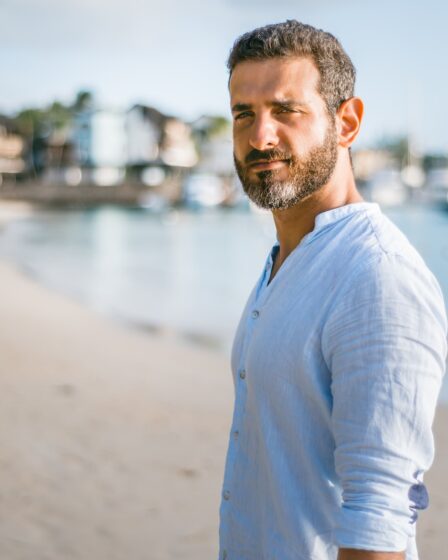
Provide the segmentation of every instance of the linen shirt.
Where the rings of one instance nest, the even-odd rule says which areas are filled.
[[[359,202],[317,214],[313,231],[304,237],[268,284],[278,244],[274,245],[261,276],[249,298],[236,332],[231,358],[235,399],[220,507],[220,560],[336,560],[339,547],[383,551],[407,551],[406,560],[418,558],[415,542],[416,510],[425,508],[428,500],[422,476],[433,460],[434,448],[431,427],[445,366],[447,321],[441,288],[415,249],[374,203]]]

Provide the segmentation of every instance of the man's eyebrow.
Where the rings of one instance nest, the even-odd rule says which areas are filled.
[[[279,100],[275,100],[270,103],[271,106],[278,107],[285,107],[289,108],[296,107],[308,107],[309,105],[306,101],[290,99],[283,99]]]
[[[234,112],[243,111],[248,110],[252,108],[252,105],[250,104],[241,103],[237,103],[232,107],[231,111]]]
[[[305,101],[290,99],[282,99],[280,100],[274,100],[268,103],[269,106],[276,107],[290,108],[295,107],[307,107],[310,105]],[[236,103],[231,110],[233,112],[244,111],[252,109],[253,105],[246,103]]]

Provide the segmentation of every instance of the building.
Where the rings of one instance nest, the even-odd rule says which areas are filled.
[[[17,176],[26,171],[26,147],[24,139],[18,133],[11,119],[0,115],[0,185],[7,180],[15,180]]]

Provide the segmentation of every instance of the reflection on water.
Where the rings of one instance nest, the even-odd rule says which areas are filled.
[[[0,254],[20,263],[26,270],[48,286],[80,299],[96,309],[112,314],[151,330],[173,330],[199,342],[217,345],[228,351],[236,324],[248,294],[261,271],[267,254],[275,239],[275,231],[269,214],[257,214],[245,211],[231,211],[217,210],[199,213],[178,210],[156,215],[145,211],[105,207],[96,210],[39,212],[30,218],[11,224],[0,238]],[[448,303],[448,212],[416,205],[386,211],[416,247],[439,280]]]

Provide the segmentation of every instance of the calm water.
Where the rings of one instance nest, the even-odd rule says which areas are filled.
[[[41,211],[29,218],[11,224],[0,234],[0,256],[12,260],[47,286],[76,298],[101,311],[151,329],[172,330],[192,339],[220,347],[228,351],[236,324],[249,292],[260,273],[267,254],[276,238],[270,215],[238,211],[211,211],[200,213],[173,211],[159,216],[144,211],[104,207],[100,209],[77,211]],[[386,212],[405,233],[421,253],[439,281],[448,303],[448,212],[422,206],[408,206]],[[444,388],[444,400],[448,400],[448,388]]]

